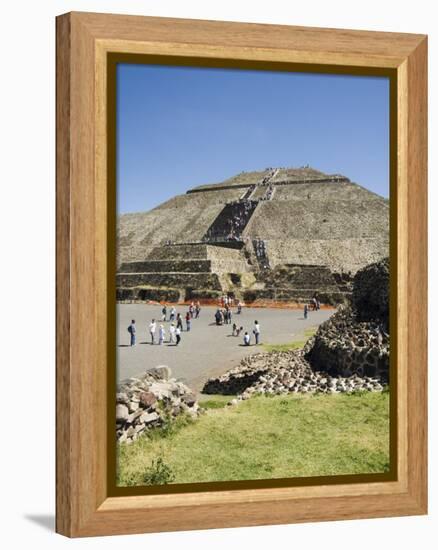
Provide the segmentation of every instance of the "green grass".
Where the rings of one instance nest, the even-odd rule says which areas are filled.
[[[236,395],[212,395],[207,397],[200,400],[199,403],[201,407],[207,410],[212,409],[217,409],[224,408],[230,401],[236,397]]]
[[[233,407],[219,408],[214,405],[196,421],[180,420],[171,430],[157,431],[152,438],[142,437],[131,445],[121,444],[118,449],[118,485],[144,484],[144,479],[151,479],[151,473],[159,458],[168,478],[174,483],[218,481],[385,472],[389,467],[389,393],[365,393],[335,395],[254,397]],[[220,403],[221,399],[216,396],[210,402]],[[232,396],[223,396],[227,402]]]
[[[312,327],[305,330],[304,333],[305,339],[301,340],[296,340],[291,342],[280,344],[262,344],[262,349],[267,352],[280,351],[287,351],[302,348],[310,337],[312,337],[316,332],[316,328]]]

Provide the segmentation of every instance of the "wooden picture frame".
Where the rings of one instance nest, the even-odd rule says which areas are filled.
[[[427,513],[427,68],[427,38],[422,35],[340,30],[86,13],[70,13],[57,17],[57,508],[56,531],[70,537],[258,525],[423,514]],[[397,113],[392,156],[397,197],[396,214],[392,219],[392,261],[396,262],[396,302],[391,311],[396,315],[397,376],[391,391],[396,392],[396,455],[395,474],[390,481],[346,482],[163,494],[113,496],[109,490],[109,389],[115,384],[108,377],[110,327],[108,266],[112,259],[108,243],[114,233],[109,214],[111,197],[107,191],[108,160],[114,153],[114,143],[107,146],[107,104],[114,99],[107,92],[108,61],[113,54],[140,54],[208,66],[218,63],[240,67],[268,64],[284,69],[310,67],[319,72],[359,73],[367,69],[393,75]]]

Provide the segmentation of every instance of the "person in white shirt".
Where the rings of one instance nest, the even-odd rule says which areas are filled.
[[[174,343],[175,341],[175,326],[172,322],[169,328],[169,341],[170,343]]]
[[[152,321],[149,326],[149,330],[151,338],[151,344],[154,345],[155,341],[156,324],[155,319],[152,319]]]
[[[165,330],[163,325],[161,324],[160,323],[159,332],[159,345],[162,345],[164,341],[165,335]]]
[[[256,319],[254,326],[253,332],[255,336],[255,344],[257,345],[259,344],[260,332],[260,326],[257,320]]]
[[[181,339],[181,330],[179,326],[178,325],[175,331],[176,337],[176,345],[178,345],[180,343]]]
[[[249,346],[250,344],[250,336],[247,331],[246,333],[245,331],[244,338],[243,337],[244,344],[245,346]]]

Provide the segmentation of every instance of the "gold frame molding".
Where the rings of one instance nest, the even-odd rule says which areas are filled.
[[[118,64],[137,64],[238,69],[243,70],[274,71],[327,74],[386,77],[389,81],[390,129],[389,135],[390,161],[390,233],[391,239],[390,262],[390,280],[397,280],[397,110],[397,69],[374,67],[345,67],[337,65],[325,65],[229,59],[150,55],[135,53],[108,52],[106,56],[107,79],[106,83],[107,97],[106,111],[107,165],[106,181],[107,213],[107,383],[108,420],[107,425],[107,496],[118,496],[245,489],[374,482],[396,480],[398,476],[397,457],[398,452],[397,407],[397,342],[391,338],[390,376],[391,382],[390,411],[390,467],[388,472],[361,474],[230,481],[193,483],[150,486],[120,487],[116,485],[116,441],[114,435],[116,428],[115,409],[113,405],[116,391],[116,355],[114,342],[116,341],[116,263],[115,259],[116,245],[116,112],[117,79],[116,74]],[[397,285],[391,285],[390,300],[390,335],[397,335]]]
[[[421,514],[427,513],[427,227],[427,37],[420,35],[295,27],[73,12],[57,17],[57,513],[56,530],[68,537],[117,534]],[[391,480],[325,483],[298,486],[222,488],[173,494],[133,494],[114,497],[109,480],[109,388],[114,387],[109,372],[111,337],[111,305],[108,298],[112,260],[110,243],[114,229],[108,181],[110,161],[114,153],[114,144],[108,143],[108,62],[119,56],[133,55],[201,66],[276,67],[280,70],[310,70],[317,72],[392,75],[395,83],[396,119],[396,154],[392,155],[396,189],[395,215],[391,215],[391,234],[398,237],[391,245],[392,273],[397,273],[395,301],[391,311],[396,313],[397,376],[391,392],[396,391],[396,469]]]

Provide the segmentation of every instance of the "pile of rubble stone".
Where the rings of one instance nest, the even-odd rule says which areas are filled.
[[[161,427],[167,422],[182,414],[187,414],[196,418],[200,412],[200,408],[192,391],[184,384],[171,377],[171,369],[166,366],[160,366],[149,370],[137,378],[130,378],[121,382],[117,387],[116,404],[116,429],[117,439],[120,443],[124,442],[129,443],[136,440],[138,436],[154,428]]]
[[[216,378],[212,378],[208,379],[203,388],[201,393],[208,394],[213,394],[232,395],[239,394],[257,382],[261,376],[269,371],[272,362],[268,361],[270,354],[257,354],[243,358],[238,366],[228,371],[224,374]],[[266,357],[266,360],[261,359]]]
[[[348,377],[338,376],[331,376],[326,373],[313,370],[304,356],[303,350],[290,350],[292,351],[272,352],[253,355],[243,359],[239,365],[218,378],[212,378],[208,380],[203,389],[203,393],[232,395],[238,394],[239,399],[246,399],[255,394],[319,393],[331,394],[344,392],[351,393],[355,391],[383,391],[383,386],[379,379],[375,377],[352,375]]]

